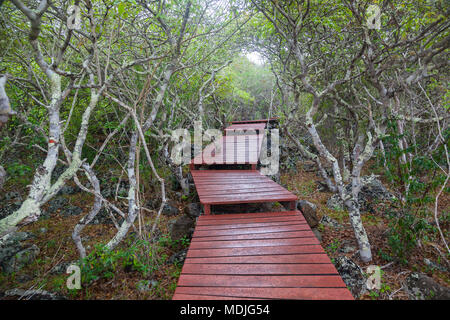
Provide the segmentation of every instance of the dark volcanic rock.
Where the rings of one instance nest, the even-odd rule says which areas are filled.
[[[297,207],[302,213],[310,227],[313,228],[317,227],[319,223],[319,219],[317,215],[317,206],[314,204],[305,200],[300,200],[297,205]]]
[[[68,203],[68,201],[66,198],[62,197],[56,197],[48,202],[48,211],[50,212],[54,212],[65,207]]]
[[[187,205],[184,210],[186,214],[192,217],[199,217],[202,213],[203,212],[202,205],[199,203],[191,203]]]
[[[89,224],[113,224],[112,218],[110,213],[108,213],[107,209],[104,208],[103,207]],[[114,218],[119,225],[123,222],[123,218],[113,210],[111,210],[111,212]]]
[[[142,280],[140,281],[139,281],[136,287],[138,291],[142,292],[146,292],[150,291],[155,287],[158,285],[158,281],[154,280]]]
[[[182,215],[182,216],[176,219],[170,227],[170,234],[172,239],[174,240],[178,240],[184,237],[185,236],[190,237],[192,234],[194,230],[195,223],[193,219],[186,215]]]
[[[317,229],[319,228],[312,228],[312,230],[316,237],[319,241],[320,242],[322,242],[322,233]]]
[[[5,240],[0,244],[0,265],[4,273],[10,273],[18,271],[35,260],[40,251],[36,245],[27,246],[21,242],[35,237],[33,234],[25,232],[17,232],[12,234]]]
[[[60,213],[63,216],[72,216],[81,214],[83,211],[83,209],[79,207],[73,205],[69,205],[61,210]]]
[[[326,215],[323,215],[319,222],[319,223],[324,225],[330,227],[337,229],[344,227],[340,224],[335,220]]]
[[[145,206],[149,208],[154,210],[158,210],[160,208],[162,199],[161,199],[160,195],[155,195],[155,196],[151,198],[146,202]]]
[[[173,264],[177,262],[178,263],[183,263],[186,258],[187,253],[188,249],[184,249],[174,254],[167,260],[167,264]]]
[[[22,203],[22,199],[21,194],[17,192],[12,191],[4,194],[0,201],[0,219],[2,219],[11,214],[15,211],[19,209]]]
[[[64,186],[63,186],[58,193],[60,195],[69,195],[77,193],[81,191],[82,190],[77,187],[67,186],[68,185]]]
[[[444,266],[433,261],[429,259],[425,258],[424,259],[424,263],[432,269],[434,269],[439,270],[445,272],[449,272],[449,269]]]
[[[101,184],[101,192],[102,196],[106,198],[110,198],[115,197],[117,190],[117,195],[122,197],[126,197],[128,194],[129,187],[129,183],[126,181],[121,181],[118,188],[117,189],[117,184],[110,183],[110,182]]]
[[[424,274],[418,273],[411,273],[406,280],[406,285],[409,296],[411,300],[450,300],[450,289],[441,285],[431,278]]]
[[[32,233],[24,232],[16,232],[11,234],[4,240],[0,244],[0,265],[2,270],[6,273],[10,273],[18,270],[28,263],[32,261],[36,256],[39,252],[39,250],[36,246],[26,247],[26,245],[22,243],[23,241],[34,238],[34,236]]]
[[[20,193],[12,191],[11,192],[7,192],[4,196],[3,199],[7,201],[14,200],[22,200]]]
[[[8,290],[4,293],[4,297],[14,297],[18,299],[25,300],[67,300],[67,297],[63,296],[59,294],[50,292],[43,290],[31,290],[15,289],[11,289],[13,290]]]
[[[11,214],[20,208],[20,203],[2,203],[0,209],[0,219],[2,219]]]
[[[168,216],[173,216],[178,215],[180,211],[179,210],[177,207],[175,202],[171,200],[170,200],[165,203],[165,204],[162,211],[162,214]]]
[[[340,256],[336,258],[334,265],[335,264],[337,270],[341,276],[344,282],[351,292],[354,297],[357,298],[361,295],[366,291],[366,279],[364,275],[363,271],[354,261],[349,258],[345,256]]]
[[[362,187],[359,193],[358,198],[358,203],[359,203],[361,212],[373,211],[372,205],[373,205],[375,201],[389,201],[395,199],[394,195],[387,190],[381,182],[376,176],[372,174],[371,176],[367,176],[361,177],[361,181]],[[344,206],[341,199],[340,199],[339,195],[335,194],[327,201],[327,206],[332,209],[339,210],[343,210]],[[349,194],[351,191],[351,184],[347,184],[345,187],[346,190]]]
[[[58,196],[48,202],[47,207],[46,209],[41,210],[41,214],[40,219],[48,219],[52,213],[56,213],[59,210],[63,210],[61,209],[66,208],[69,202],[65,197],[61,196]]]

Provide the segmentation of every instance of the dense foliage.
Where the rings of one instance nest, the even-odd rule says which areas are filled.
[[[171,138],[172,130],[183,128],[193,133],[195,121],[202,121],[204,129],[212,128],[223,129],[230,120],[278,117],[283,139],[306,160],[312,161],[328,190],[338,195],[343,202],[359,246],[361,260],[368,262],[372,259],[371,243],[364,226],[358,201],[363,171],[371,170],[383,175],[397,199],[389,210],[388,242],[392,251],[383,258],[407,263],[409,254],[419,241],[432,238],[443,258],[449,257],[448,230],[450,212],[441,199],[447,198],[450,173],[449,146],[449,3],[444,0],[353,1],[349,0],[261,0],[93,1],[89,0],[59,1],[11,0],[0,3],[0,188],[26,190],[23,202],[10,214],[0,217],[0,237],[24,224],[39,220],[44,206],[68,184],[75,184],[93,199],[90,210],[74,227],[72,238],[88,272],[83,280],[88,283],[100,276],[112,275],[117,268],[132,268],[146,275],[162,263],[158,260],[148,261],[161,214],[173,192],[181,189],[183,199],[191,198],[187,168],[174,163],[170,156],[174,143]],[[103,208],[123,218],[107,242],[87,251],[81,236],[83,230]],[[141,242],[128,249],[114,251],[131,229],[135,229]],[[117,186],[115,195],[103,195],[110,183]],[[249,52],[259,52],[260,64],[249,60]],[[380,8],[381,16],[373,16],[370,5]],[[80,25],[73,27],[74,18]]]

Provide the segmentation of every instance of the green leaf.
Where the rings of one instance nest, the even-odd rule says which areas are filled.
[[[125,9],[125,4],[126,3],[122,2],[118,5],[117,10],[118,8],[118,12],[121,16],[122,15]]]

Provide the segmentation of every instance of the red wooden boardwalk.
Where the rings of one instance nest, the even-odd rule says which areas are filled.
[[[295,207],[297,196],[282,187],[269,178],[259,173],[256,168],[264,136],[263,131],[267,123],[277,119],[236,122],[225,130],[226,136],[218,142],[221,148],[216,149],[216,144],[210,144],[191,162],[191,171],[200,201],[204,207],[204,215],[199,217],[173,299],[199,300],[208,299],[354,299],[302,215]],[[260,202],[278,202],[289,205],[291,211],[277,212],[211,215],[211,205],[221,205]],[[216,163],[231,164],[251,164],[251,170],[195,170],[195,164],[207,165]]]
[[[263,134],[249,134],[233,135],[231,132],[219,139],[218,143],[212,143],[206,146],[202,153],[198,154],[192,161],[192,165],[230,164],[249,164],[256,165],[258,161],[262,143],[264,138]],[[217,150],[216,145],[220,146]]]
[[[282,187],[269,178],[261,174],[255,170],[195,170],[191,171],[200,201],[205,206],[205,214],[209,214],[211,205],[220,204],[252,203],[267,202],[292,202],[291,209],[294,209],[297,196]]]
[[[195,300],[204,299],[354,299],[299,211],[288,211],[286,212],[235,214],[200,216],[198,221],[173,299]]]

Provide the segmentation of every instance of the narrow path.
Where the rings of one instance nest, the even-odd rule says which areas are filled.
[[[301,213],[295,207],[297,196],[258,172],[256,168],[263,137],[261,133],[266,121],[254,121],[234,123],[225,130],[228,135],[235,129],[252,129],[249,134],[244,133],[221,140],[223,148],[216,153],[214,144],[207,146],[201,155],[194,158],[191,171],[200,200],[204,207],[204,215],[199,217],[173,299],[197,300],[220,299],[354,299]],[[290,208],[291,211],[211,215],[211,206],[260,202],[279,202]],[[210,164],[216,154],[226,164],[247,164],[252,166],[250,170],[196,170],[196,165]],[[256,148],[251,146],[252,141],[256,143]],[[236,141],[247,141],[240,144]]]

